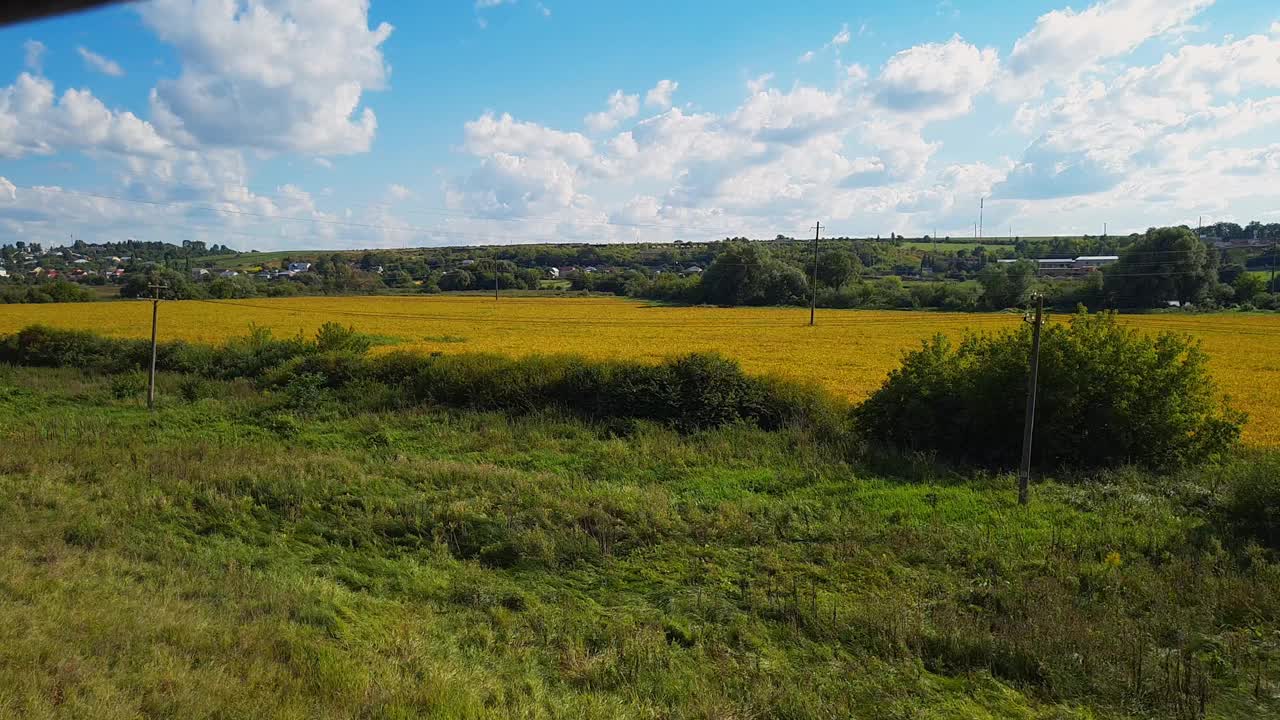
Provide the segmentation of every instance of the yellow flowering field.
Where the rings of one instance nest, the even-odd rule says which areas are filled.
[[[1018,323],[1020,316],[923,312],[818,310],[818,326],[809,328],[807,308],[678,308],[612,298],[557,298],[458,296],[393,297],[318,297],[221,301],[180,301],[161,304],[161,338],[212,342],[245,333],[251,323],[271,328],[278,334],[310,333],[325,321],[337,321],[386,340],[393,347],[442,352],[483,351],[519,355],[537,353],[572,353],[590,356],[651,359],[696,350],[714,350],[736,358],[750,371],[814,380],[855,400],[876,389],[904,352],[936,332],[958,336],[967,329],[990,329]],[[1280,316],[1221,314],[1129,316],[1124,321],[1144,329],[1184,331],[1202,339],[1221,389],[1251,416],[1245,439],[1253,445],[1280,445]],[[0,334],[34,323],[88,329],[116,336],[149,337],[151,305],[144,301],[52,305],[0,305]]]

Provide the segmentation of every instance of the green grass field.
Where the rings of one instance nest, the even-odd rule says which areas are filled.
[[[1029,509],[1016,506],[1011,476],[944,472],[924,458],[883,458],[816,440],[802,432],[730,428],[684,435],[653,425],[598,427],[544,412],[515,417],[421,407],[392,412],[362,411],[360,393],[300,403],[288,393],[265,394],[244,382],[199,381],[161,374],[161,409],[151,416],[140,403],[138,375],[90,377],[80,370],[0,368],[0,448],[0,487],[0,718],[1079,718],[1256,718],[1278,714],[1280,569],[1270,552],[1240,541],[1218,524],[1215,498],[1240,474],[1280,469],[1275,455],[1251,454],[1211,473],[1158,478],[1121,470],[1092,480],[1038,483]]]

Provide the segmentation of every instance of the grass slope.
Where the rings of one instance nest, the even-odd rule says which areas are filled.
[[[622,436],[553,416],[522,417],[429,410],[371,415],[326,405],[301,418],[243,383],[205,383],[177,401],[180,378],[162,376],[162,408],[151,417],[118,378],[90,378],[75,371],[0,368],[0,654],[0,717],[45,718],[482,718],[1098,718],[1274,716],[1280,709],[1275,661],[1280,569],[1262,551],[1225,548],[1209,517],[1203,485],[1116,472],[1092,487],[1042,483],[1029,510],[1016,507],[1009,477],[934,477],[927,462],[897,466],[913,481],[885,479],[799,433],[730,429],[685,436],[645,424]]]

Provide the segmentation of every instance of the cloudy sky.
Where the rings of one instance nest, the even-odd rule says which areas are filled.
[[[249,250],[556,241],[620,241],[805,236],[817,219],[834,235],[973,235],[980,198],[986,197],[985,235],[1039,235],[1133,231],[1157,224],[1280,219],[1280,8],[1271,0],[1105,0],[1093,5],[965,0],[602,3],[597,0],[437,0],[415,3],[330,0],[156,0],[0,29],[0,241],[203,240]]]

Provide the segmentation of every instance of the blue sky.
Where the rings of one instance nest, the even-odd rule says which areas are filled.
[[[362,247],[547,241],[633,241],[803,234],[818,219],[835,234],[973,234],[979,198],[987,198],[984,231],[988,235],[1134,231],[1165,223],[1280,218],[1280,8],[1255,0],[1106,0],[1093,4],[969,2],[650,3],[640,6],[593,2],[509,0],[372,4],[334,0],[158,0],[0,29],[0,241],[203,239],[243,248]]]

